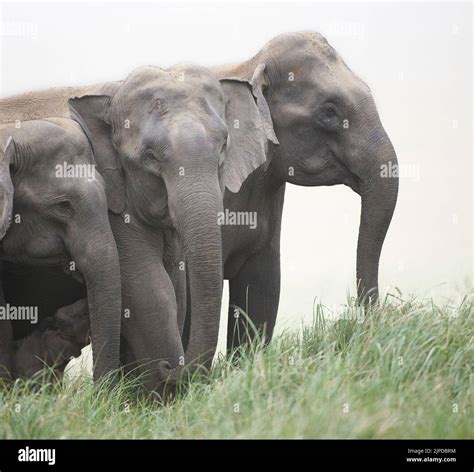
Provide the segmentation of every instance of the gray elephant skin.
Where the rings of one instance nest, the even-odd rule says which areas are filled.
[[[257,213],[257,227],[222,225],[224,276],[230,282],[227,341],[229,348],[235,347],[253,336],[254,328],[249,328],[247,317],[238,315],[242,310],[267,341],[271,339],[277,315],[280,291],[280,232],[286,182],[303,186],[325,186],[341,184],[348,186],[361,197],[361,213],[357,252],[357,283],[359,299],[364,302],[374,302],[378,296],[378,272],[381,250],[396,205],[398,190],[398,176],[383,178],[383,166],[397,168],[397,157],[391,142],[382,125],[369,87],[350,70],[339,55],[320,34],[311,32],[284,34],[273,39],[248,61],[238,64],[212,69],[221,81],[226,95],[226,113],[231,145],[230,153],[238,153],[245,158],[228,160],[224,165],[227,174],[247,173],[247,165],[260,166],[245,181],[240,190],[229,185],[224,197],[224,209],[231,212]]]
[[[119,355],[121,304],[120,274],[118,253],[108,219],[104,182],[98,173],[94,173],[92,150],[78,123],[67,119],[49,119],[0,124],[0,139],[3,143],[0,153],[0,180],[2,203],[0,260],[6,264],[44,267],[73,277],[85,286],[90,311],[95,379],[100,378],[119,367]],[[13,341],[31,333],[35,326],[28,320],[12,321],[7,318],[0,321],[0,354],[1,376],[8,378],[12,367]],[[3,284],[1,284],[0,297],[4,306]],[[19,290],[28,288],[20,285]]]
[[[222,289],[222,258],[221,229],[216,216],[222,212],[223,182],[238,188],[255,166],[247,165],[245,173],[225,175],[222,163],[228,158],[228,131],[225,122],[225,102],[222,88],[218,80],[205,68],[187,65],[165,70],[154,67],[141,68],[129,75],[125,81],[83,88],[52,90],[6,99],[5,106],[18,116],[24,101],[36,102],[36,113],[70,116],[80,124],[92,145],[98,169],[105,182],[110,222],[118,248],[122,278],[122,306],[127,315],[122,317],[122,362],[136,364],[147,388],[156,389],[166,379],[177,377],[185,360],[187,373],[192,373],[193,366],[202,365],[209,367],[216,349]],[[185,282],[188,288],[191,303],[189,343],[184,353],[181,337],[184,319],[186,288],[181,289]],[[187,271],[179,273],[175,266],[185,259]],[[54,299],[54,290],[47,295]]]
[[[228,329],[228,347],[236,347],[248,338],[248,327],[243,316],[235,317],[236,310],[242,309],[267,340],[271,338],[278,309],[280,286],[280,242],[281,220],[286,182],[306,186],[315,186],[344,184],[361,196],[361,217],[357,250],[357,286],[360,300],[375,301],[378,295],[378,266],[383,243],[395,208],[398,191],[398,178],[382,178],[381,166],[397,166],[397,159],[393,147],[382,125],[368,86],[349,69],[334,49],[318,33],[291,33],[276,37],[251,59],[240,64],[216,68],[211,71],[219,78],[225,94],[225,117],[230,137],[226,158],[219,171],[221,184],[225,184],[224,209],[231,212],[257,213],[257,227],[222,225],[222,247],[223,277],[229,280],[230,294]],[[184,346],[194,346],[192,320],[201,320],[202,316],[195,313],[203,306],[202,293],[190,279],[188,286],[187,307],[188,311],[184,337]],[[201,257],[219,261],[219,250],[212,251],[206,242],[196,240],[196,247],[186,253],[187,258],[196,250]],[[206,347],[214,346],[217,335],[217,316],[208,317],[200,336],[213,340]],[[126,186],[134,184],[127,180],[133,159],[126,163],[127,151],[119,151],[120,166],[104,167],[124,173]],[[133,354],[138,360],[143,352],[148,359],[167,358],[147,343]],[[33,96],[47,108],[55,105],[49,92]],[[159,285],[160,278],[151,276],[143,286],[150,291]],[[117,242],[126,266],[133,266]],[[199,194],[195,197],[196,209],[204,202]],[[116,150],[124,139],[119,138],[112,140]],[[74,95],[70,91],[58,92],[61,97]],[[141,275],[141,267],[136,267],[130,273]],[[220,301],[213,298],[212,307],[216,310]],[[136,288],[137,298],[147,293]],[[210,213],[219,212],[220,205],[215,205]],[[211,221],[206,219],[206,225],[196,229],[196,235]],[[108,194],[110,202],[122,201]],[[160,314],[153,313],[153,320],[160,320]],[[121,188],[112,181],[109,188]],[[114,230],[118,242],[123,237]],[[221,291],[219,287],[215,292],[220,300]],[[171,358],[171,366],[176,365],[176,358]],[[148,107],[144,105],[140,107],[142,114]],[[145,239],[145,246],[152,244]],[[152,328],[158,329],[159,321]],[[175,339],[175,331],[169,338]]]

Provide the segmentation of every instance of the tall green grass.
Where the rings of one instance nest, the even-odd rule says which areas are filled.
[[[377,308],[365,313],[352,304],[347,306],[342,318],[337,321],[328,321],[328,310],[320,305],[315,306],[314,323],[297,331],[287,331],[275,338],[266,349],[256,342],[238,360],[220,357],[208,378],[198,378],[171,403],[163,404],[153,398],[140,395],[136,380],[122,380],[113,386],[94,385],[87,379],[67,384],[51,383],[34,388],[27,382],[18,382],[0,393],[0,438],[474,438],[473,382],[474,350],[474,301],[472,293],[456,306],[437,306],[431,301],[418,302],[387,297]]]

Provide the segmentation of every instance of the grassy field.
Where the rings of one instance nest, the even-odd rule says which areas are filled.
[[[210,378],[195,380],[184,395],[179,395],[174,402],[164,405],[155,400],[138,395],[134,381],[124,380],[110,389],[92,383],[84,378],[71,384],[45,385],[35,391],[22,381],[2,392],[0,399],[0,438],[474,438],[473,386],[474,346],[474,297],[472,293],[456,306],[437,306],[430,302],[404,301],[393,296],[385,300],[380,307],[365,315],[349,305],[342,320],[329,322],[325,307],[316,306],[313,325],[296,332],[287,332],[275,338],[266,350],[256,343],[250,354],[241,357],[239,365],[223,357],[217,361]]]

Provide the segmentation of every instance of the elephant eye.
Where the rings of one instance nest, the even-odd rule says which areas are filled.
[[[143,159],[147,161],[155,160],[156,158],[155,154],[152,151],[148,150],[149,151],[145,151],[142,155]]]
[[[330,129],[334,129],[338,126],[340,121],[338,111],[336,107],[332,104],[328,104],[320,110],[317,117],[317,121],[324,127]]]
[[[161,168],[158,157],[155,154],[152,150],[147,150],[143,152],[142,151],[141,158],[145,169],[156,175],[160,175],[161,173]]]
[[[61,197],[62,198],[55,198],[50,202],[52,206],[51,207],[51,211],[57,216],[61,218],[70,218],[73,214],[74,209],[73,208],[73,203],[69,199]]]

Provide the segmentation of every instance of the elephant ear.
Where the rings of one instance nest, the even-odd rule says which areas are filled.
[[[0,187],[1,191],[0,204],[0,240],[3,238],[11,224],[13,207],[14,189],[10,171],[10,164],[14,162],[14,158],[16,154],[16,146],[12,137],[9,137],[4,150],[2,150],[0,145]]]
[[[81,97],[71,98],[68,102],[72,119],[79,123],[90,142],[92,147],[98,170],[105,182],[105,191],[109,210],[114,213],[119,214],[123,212],[125,208],[125,185],[123,173],[118,156],[112,140],[112,127],[106,120],[107,112],[110,103],[111,97],[107,95],[86,95]]]
[[[3,149],[0,145],[0,164],[2,167],[7,166],[13,163],[17,150],[17,146],[12,136],[9,136]]]
[[[267,162],[268,141],[279,144],[273,128],[273,124],[270,111],[263,93],[265,64],[260,64],[255,70],[251,78],[229,76],[220,79],[226,98],[226,120],[230,137],[230,145],[227,151],[227,156],[223,165],[223,172],[225,185],[230,191],[235,193],[239,191],[242,184],[255,169]]]

